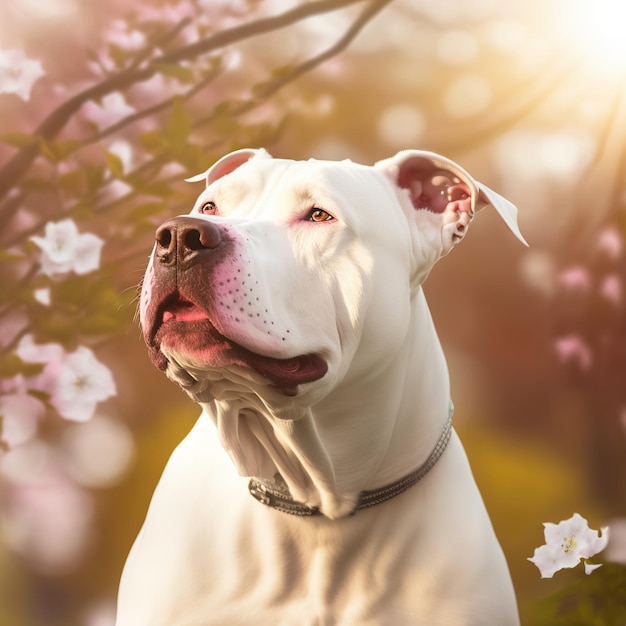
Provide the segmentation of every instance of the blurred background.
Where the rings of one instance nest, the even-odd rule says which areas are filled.
[[[526,560],[544,540],[542,523],[582,514],[594,529],[610,524],[612,536],[605,558],[626,562],[626,347],[624,238],[626,234],[626,5],[620,0],[348,0],[301,2],[270,0],[110,0],[14,0],[0,5],[0,326],[0,414],[3,418],[0,454],[0,626],[112,626],[118,577],[169,453],[190,428],[199,411],[150,364],[135,317],[137,289],[151,249],[155,226],[168,216],[189,211],[198,189],[182,182],[234,148],[263,146],[279,158],[351,159],[368,165],[408,147],[442,152],[518,206],[520,227],[531,247],[524,248],[491,210],[478,215],[464,243],[436,266],[424,287],[450,365],[457,426],[514,576],[524,623],[532,625],[532,603],[568,579],[541,580],[537,568]],[[103,242],[101,255],[88,270],[76,263],[51,269],[53,233],[42,243],[46,225],[68,219]],[[75,377],[84,413],[66,411],[57,396],[63,368],[82,345],[113,375],[108,391],[88,386],[98,370],[92,359]],[[77,233],[57,236],[56,250],[76,249]],[[61,370],[49,370],[55,358]]]

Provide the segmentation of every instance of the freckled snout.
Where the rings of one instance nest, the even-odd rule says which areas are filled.
[[[218,226],[207,220],[190,217],[176,217],[165,222],[157,229],[155,237],[156,241],[155,258],[163,265],[187,264],[204,256],[208,252],[213,252],[219,248],[224,240],[223,234]]]

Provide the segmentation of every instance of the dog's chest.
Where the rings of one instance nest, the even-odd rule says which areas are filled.
[[[265,624],[292,626],[342,626],[376,624],[406,624],[416,617],[415,596],[419,573],[407,577],[408,550],[385,538],[384,534],[374,530],[366,544],[361,534],[347,527],[344,531],[331,533],[303,527],[309,520],[284,518],[284,514],[278,513],[279,523],[271,526],[259,524],[259,516],[252,514],[253,534],[247,534],[243,525],[237,541],[218,541],[213,554],[220,563],[219,567],[210,566],[196,579],[204,579],[208,584],[199,589],[195,597],[176,601],[178,616],[183,606],[189,611],[188,620],[180,623],[207,626]],[[205,555],[198,554],[204,563],[196,563],[201,570],[208,565]],[[253,501],[255,507],[263,506]]]

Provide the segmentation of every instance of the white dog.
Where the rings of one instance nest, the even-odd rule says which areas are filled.
[[[519,239],[515,206],[476,181],[457,164],[431,152],[405,151],[370,168],[352,162],[274,160],[263,150],[240,150],[222,158],[201,177],[207,185],[190,214],[169,220],[160,227],[141,293],[141,323],[152,361],[202,406],[202,416],[169,460],[122,575],[117,626],[366,626],[512,626],[518,624],[516,602],[507,566],[459,440],[451,426],[451,404],[447,366],[421,287],[433,265],[464,237],[476,210],[491,204]]]

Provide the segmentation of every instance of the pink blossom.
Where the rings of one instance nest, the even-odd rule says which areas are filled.
[[[81,347],[68,355],[58,343],[38,344],[33,343],[32,336],[25,336],[18,346],[16,352],[23,361],[46,364],[43,371],[36,376],[25,379],[25,385],[29,388],[49,394],[51,403],[63,418],[73,421],[86,421],[92,418],[98,403],[116,395],[116,387],[110,370],[98,360],[89,348]]]
[[[111,25],[110,29],[106,32],[105,37],[108,42],[126,50],[137,50],[144,46],[146,41],[144,35],[140,32],[136,30],[131,30],[126,22],[122,20],[114,20]]]
[[[616,273],[605,276],[600,286],[599,291],[601,296],[602,296],[617,306],[621,305],[623,296],[623,286],[621,277]]]
[[[25,379],[24,384],[24,388],[30,389],[46,393],[50,395],[54,393],[62,362],[65,357],[65,352],[60,344],[53,343],[43,344],[35,344],[32,335],[25,335],[20,341],[16,350],[17,356],[24,361],[30,363],[37,363],[46,364],[43,370],[40,374]]]
[[[185,86],[179,81],[173,78],[160,73],[156,73],[149,79],[133,85],[131,91],[133,98],[139,98],[143,101],[146,98],[153,102],[162,99],[164,93],[172,96],[176,94],[181,93],[185,90]],[[146,122],[141,126],[146,127]]]
[[[558,358],[563,362],[572,362],[576,364],[583,370],[588,370],[591,366],[593,360],[591,350],[585,341],[578,335],[573,334],[571,335],[562,337],[555,340],[554,345]]]
[[[96,124],[99,128],[105,128],[136,112],[136,109],[129,105],[122,94],[118,92],[114,92],[102,97],[101,104],[91,101],[87,102],[83,105],[82,110],[84,116]]]
[[[23,51],[18,49],[12,49],[10,50],[0,50],[0,93],[14,94],[25,100],[29,100],[32,88],[35,82],[45,74],[40,61],[27,59]]]
[[[121,180],[117,179],[114,179],[100,189],[99,196],[103,202],[110,202],[123,197],[132,192],[133,188],[129,185]]]
[[[136,8],[138,16],[142,21],[161,21],[173,23],[177,23],[187,17],[194,17],[196,11],[194,5],[186,0],[182,0],[176,4],[168,4],[157,6],[151,3],[145,3],[139,4]]]
[[[559,283],[566,289],[574,291],[579,291],[585,293],[589,291],[591,282],[591,278],[588,270],[581,266],[577,266],[565,270],[560,273],[558,277]]]
[[[607,227],[599,234],[596,242],[596,246],[600,252],[604,253],[610,260],[616,260],[622,253],[624,242],[618,230],[612,227]]]

